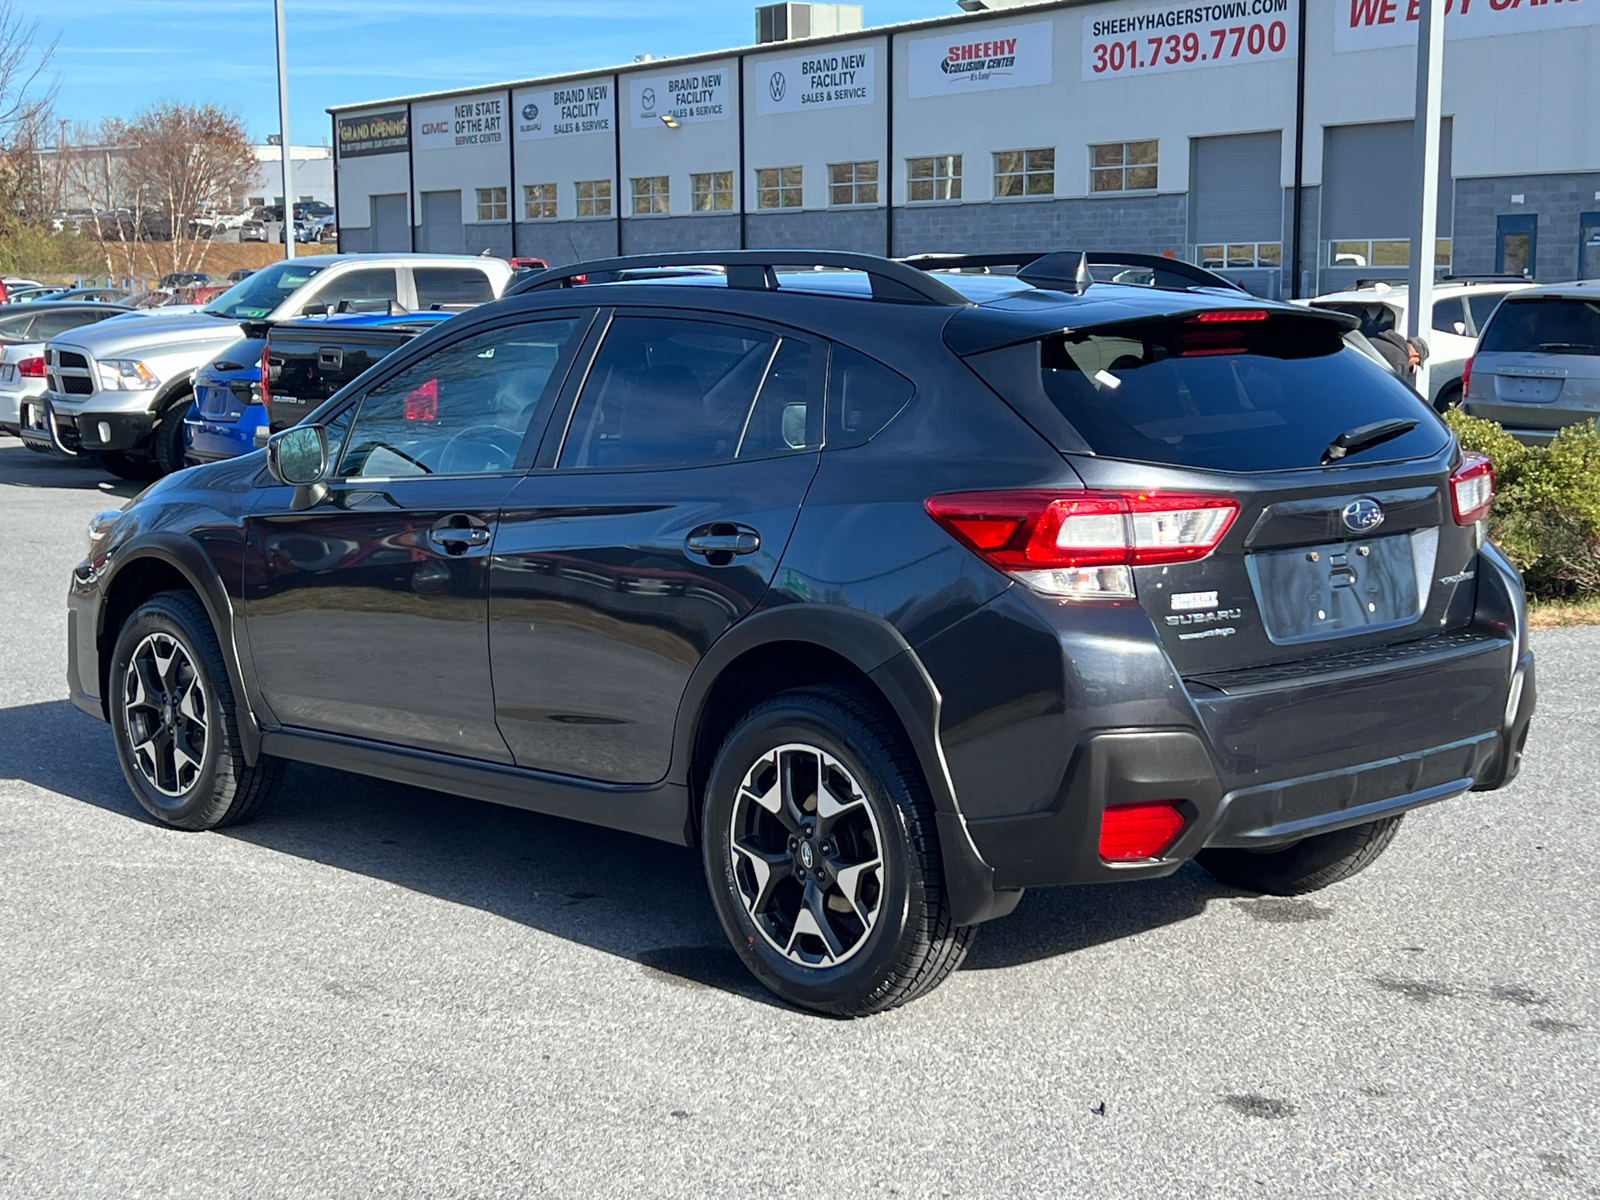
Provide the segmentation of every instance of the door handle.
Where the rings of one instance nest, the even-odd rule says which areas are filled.
[[[429,530],[429,539],[448,555],[459,556],[474,548],[486,545],[491,539],[492,533],[485,523],[476,518],[458,515],[443,518]]]
[[[686,547],[692,553],[710,556],[716,554],[741,555],[752,553],[760,548],[759,535],[752,530],[733,533],[693,533],[686,540]]]

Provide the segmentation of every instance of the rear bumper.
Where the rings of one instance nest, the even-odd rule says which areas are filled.
[[[1516,439],[1527,444],[1547,444],[1565,427],[1596,423],[1597,411],[1590,407],[1564,407],[1559,401],[1549,404],[1509,403],[1473,399],[1462,402],[1461,409],[1467,415],[1496,422]]]

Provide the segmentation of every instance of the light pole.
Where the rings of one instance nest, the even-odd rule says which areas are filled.
[[[275,14],[280,128],[280,144],[284,215],[283,233],[286,259],[293,259],[295,251],[293,209],[292,170],[286,54],[284,0],[274,0]]]
[[[1407,309],[1407,337],[1415,338],[1430,331],[1436,249],[1442,91],[1442,65],[1444,41],[1445,0],[1420,0],[1414,126],[1415,195],[1419,203],[1417,232],[1412,242]],[[1426,400],[1429,395],[1429,366],[1425,359],[1416,370],[1416,388]]]

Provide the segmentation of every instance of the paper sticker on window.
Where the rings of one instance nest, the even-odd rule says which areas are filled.
[[[431,421],[437,419],[438,390],[437,379],[432,379],[407,394],[404,399],[404,416],[407,421],[418,420]]]

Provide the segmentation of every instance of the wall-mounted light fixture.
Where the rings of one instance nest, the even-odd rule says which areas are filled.
[[[660,114],[660,120],[670,129],[675,129],[679,128],[679,123],[674,116],[670,114]]]

